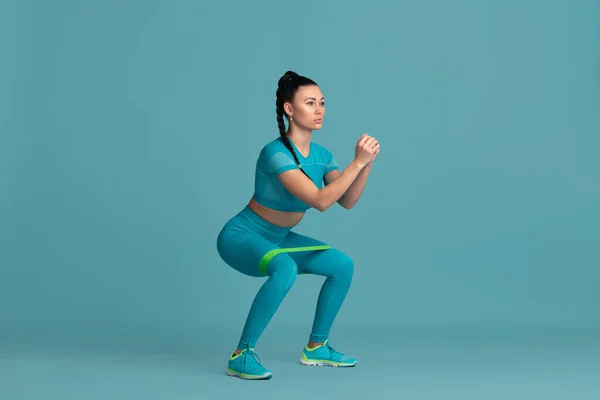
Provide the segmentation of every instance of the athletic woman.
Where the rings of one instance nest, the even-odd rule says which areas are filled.
[[[354,366],[358,361],[333,349],[328,342],[330,329],[344,301],[352,280],[354,264],[349,256],[319,240],[295,232],[291,229],[299,223],[308,209],[313,208],[323,212],[336,202],[348,210],[356,204],[364,189],[373,161],[379,152],[379,142],[374,138],[363,133],[356,144],[354,161],[341,173],[332,154],[324,147],[312,141],[312,131],[321,129],[325,110],[322,92],[315,81],[288,70],[279,81],[276,96],[276,112],[280,135],[262,148],[256,164],[254,194],[245,208],[226,223],[218,236],[217,249],[224,262],[241,273],[255,277],[268,277],[253,301],[236,350],[230,357],[226,371],[228,375],[249,379],[269,379],[273,373],[264,367],[254,349],[259,338],[293,284],[298,274],[312,274],[326,277],[318,298],[311,334],[301,354],[300,362],[305,365],[319,365],[343,367]],[[285,128],[284,117],[288,120],[289,130]]]

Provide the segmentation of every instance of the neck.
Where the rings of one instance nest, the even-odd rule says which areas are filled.
[[[289,139],[293,141],[294,145],[304,154],[308,153],[310,148],[310,143],[312,135],[312,131],[299,128],[292,125],[288,131],[288,135]]]

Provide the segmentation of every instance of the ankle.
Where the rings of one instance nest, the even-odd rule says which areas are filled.
[[[241,350],[240,349],[236,349],[233,354],[235,357],[235,355],[239,355],[241,352]]]
[[[309,340],[309,341],[307,345],[308,348],[311,349],[321,346],[325,343],[323,342],[314,342]]]

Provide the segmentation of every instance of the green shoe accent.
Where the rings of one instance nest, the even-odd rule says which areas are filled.
[[[270,373],[266,373],[262,375],[253,375],[247,374],[240,372],[235,371],[227,367],[226,372],[227,375],[235,377],[238,377],[242,379],[251,380],[265,380],[271,378],[271,374]]]
[[[356,366],[357,360],[333,349],[326,340],[324,344],[311,349],[306,346],[303,350],[300,361],[302,365],[313,366],[347,367]]]
[[[277,255],[283,253],[304,251],[325,250],[332,248],[328,245],[319,245],[315,246],[308,246],[304,247],[288,248],[274,249],[268,252],[263,256],[259,262],[258,270],[261,275],[266,275],[267,271],[267,267],[270,261]]]
[[[244,349],[239,355],[231,355],[226,370],[227,375],[250,380],[257,380],[270,379],[272,375],[271,371],[262,366],[260,359],[253,349]]]

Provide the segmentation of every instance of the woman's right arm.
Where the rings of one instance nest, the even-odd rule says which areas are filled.
[[[361,164],[355,160],[340,174],[340,176],[328,185],[319,190],[314,183],[301,171],[297,169],[284,172],[279,175],[279,179],[289,192],[308,205],[322,212],[339,200],[352,184],[366,164]]]

